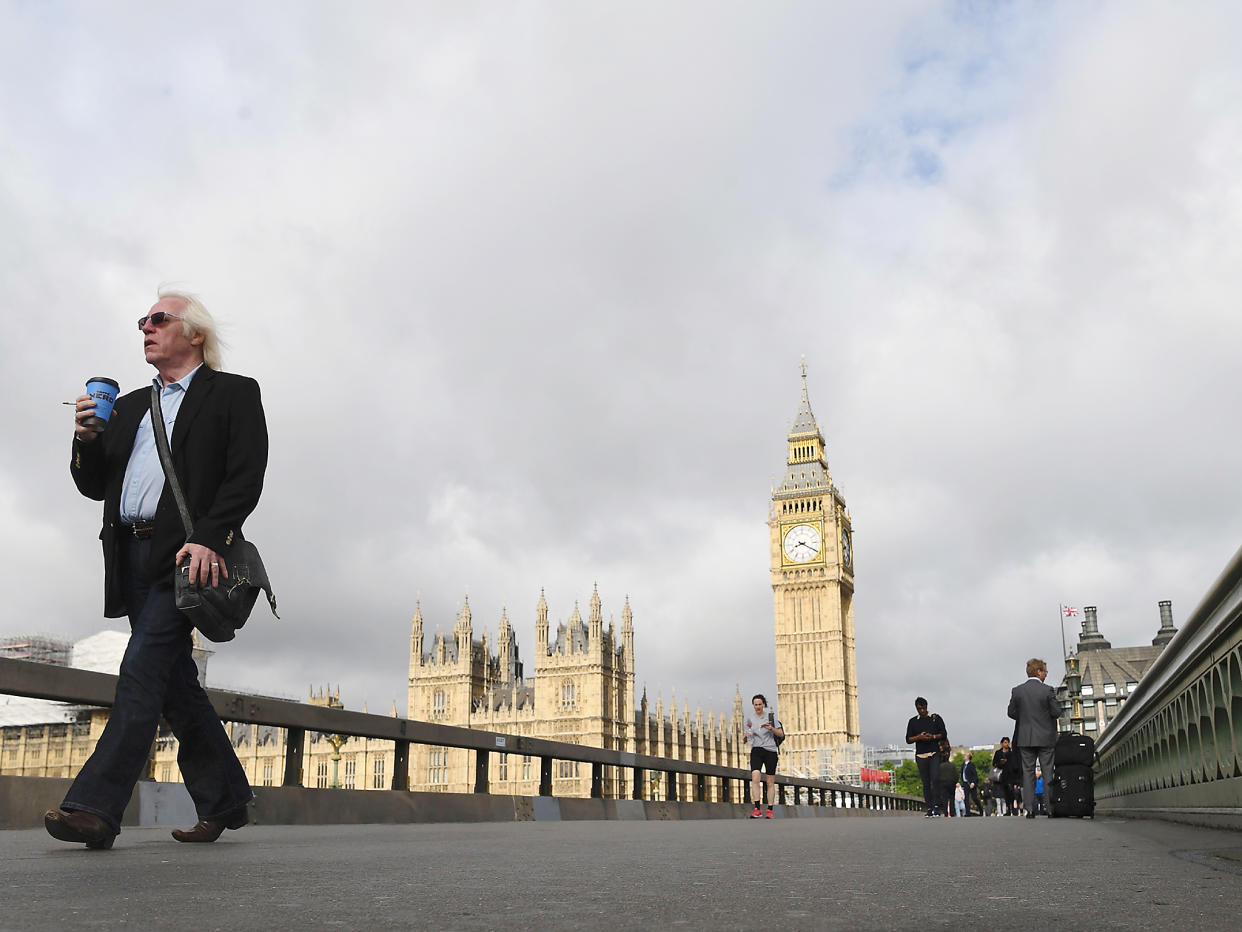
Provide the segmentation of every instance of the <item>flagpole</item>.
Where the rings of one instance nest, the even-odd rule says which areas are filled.
[[[1061,635],[1063,647],[1062,655],[1065,668],[1065,675],[1068,676],[1068,665],[1067,661],[1068,655],[1064,626],[1065,608],[1064,604],[1059,604],[1059,618],[1061,631]]]

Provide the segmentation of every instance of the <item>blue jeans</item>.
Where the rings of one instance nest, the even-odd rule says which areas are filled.
[[[150,542],[130,539],[122,547],[122,567],[131,634],[120,668],[112,712],[92,754],[78,774],[61,805],[63,809],[89,812],[104,818],[116,832],[137,781],[144,775],[162,714],[179,742],[178,765],[200,819],[219,819],[248,803],[253,796],[248,780],[222,724],[198,679],[198,670],[192,654],[191,624],[175,607],[171,569],[166,580],[153,585],[143,577]]]

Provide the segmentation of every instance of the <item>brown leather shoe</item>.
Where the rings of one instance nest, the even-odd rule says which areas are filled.
[[[111,849],[117,834],[105,820],[95,814],[82,811],[48,810],[44,815],[45,828],[52,837],[62,841],[86,844],[88,849]]]
[[[199,820],[193,828],[186,830],[175,829],[170,833],[178,842],[195,843],[211,843],[218,839],[225,829],[236,830],[248,824],[248,814],[245,807],[241,807],[218,820]]]

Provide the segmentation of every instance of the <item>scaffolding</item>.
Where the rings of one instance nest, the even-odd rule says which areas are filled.
[[[850,785],[861,785],[861,773],[864,761],[864,748],[860,742],[832,746],[781,752],[782,763],[794,776]]]
[[[0,639],[0,657],[44,663],[62,666],[69,666],[73,645],[72,641],[37,635],[23,635]]]

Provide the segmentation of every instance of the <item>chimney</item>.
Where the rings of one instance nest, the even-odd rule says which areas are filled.
[[[1111,644],[1099,633],[1097,621],[1097,607],[1087,605],[1084,609],[1084,619],[1082,625],[1082,631],[1078,643],[1079,651],[1088,650],[1111,649]]]
[[[1172,640],[1177,631],[1173,624],[1171,601],[1166,600],[1158,602],[1161,626],[1157,635],[1152,641],[1153,646],[1165,646]]]

